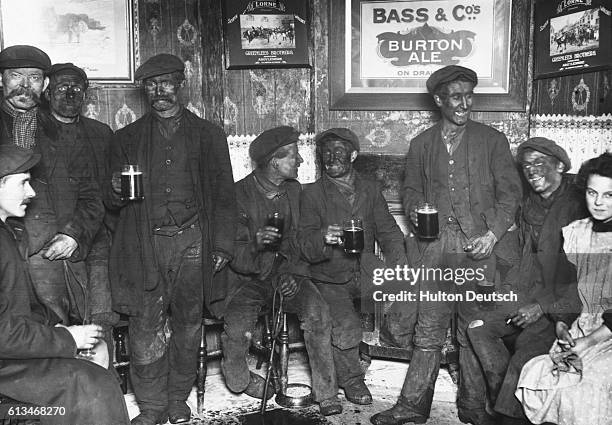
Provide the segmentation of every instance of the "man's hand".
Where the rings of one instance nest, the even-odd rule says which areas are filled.
[[[261,251],[262,250],[266,249],[266,247],[277,242],[282,236],[279,232],[277,228],[270,226],[265,226],[258,229],[256,233],[256,239],[257,249]]]
[[[280,291],[283,296],[287,298],[291,298],[298,292],[299,286],[295,279],[294,279],[292,275],[288,274],[283,274],[279,277],[280,281]]]
[[[537,303],[529,304],[520,308],[516,313],[512,314],[509,318],[515,326],[519,327],[524,328],[536,322],[543,314],[542,307]]]
[[[410,211],[409,217],[412,222],[417,229],[418,229],[418,215],[416,209],[412,209],[414,210]]]
[[[230,259],[220,253],[217,254],[213,254],[212,257],[214,264],[214,272],[216,273],[223,269]]]
[[[328,226],[326,233],[325,232],[324,236],[325,243],[329,245],[342,245],[343,241],[342,242],[342,237],[344,233],[342,227],[336,224],[332,224]]]
[[[555,326],[555,330],[559,345],[565,350],[568,350],[576,345],[576,343],[570,334],[568,325],[564,322],[558,321]]]
[[[89,324],[87,325],[76,325],[67,327],[62,325],[55,325],[58,327],[64,327],[69,331],[75,342],[77,349],[92,349],[103,336],[103,330],[102,326],[94,324]]]
[[[111,183],[113,191],[118,194],[121,194],[121,173],[119,172],[113,172],[112,177]]]
[[[78,247],[77,241],[73,238],[64,234],[56,234],[43,248],[42,257],[52,261],[55,260],[63,260],[71,257]]]
[[[479,260],[487,258],[491,255],[494,247],[497,241],[497,238],[493,232],[489,230],[485,235],[478,237],[471,241],[470,245],[473,247],[469,254],[470,257],[476,260]]]

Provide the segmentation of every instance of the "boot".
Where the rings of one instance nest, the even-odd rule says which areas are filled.
[[[404,404],[403,396],[400,396],[399,400],[392,408],[376,414],[370,418],[371,423],[375,425],[399,425],[412,423],[419,424],[426,423],[428,417],[415,412]]]

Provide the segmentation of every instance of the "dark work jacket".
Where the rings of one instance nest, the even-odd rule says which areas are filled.
[[[310,263],[310,276],[316,281],[339,284],[345,283],[353,279],[357,272],[370,272],[377,262],[374,255],[375,241],[379,243],[389,267],[407,264],[404,243],[404,236],[392,215],[378,185],[374,181],[368,180],[357,174],[355,180],[356,196],[353,207],[328,177],[324,175],[315,182],[305,186],[301,198],[301,210],[298,237],[303,257]],[[343,220],[358,216],[363,220],[364,232],[364,250],[361,256],[361,264],[356,256],[347,254],[342,247],[324,244],[324,235],[328,226],[333,224],[342,225]],[[361,276],[371,284],[371,275]]]
[[[113,192],[109,181],[106,202],[110,208],[121,209],[111,250],[109,271],[110,275],[114,310],[130,315],[139,315],[142,308],[141,304],[145,283],[157,280],[157,270],[151,242],[152,226],[148,216],[152,188],[146,173],[155,173],[150,168],[151,134],[154,117],[150,112],[133,123],[115,133],[110,150],[110,171],[120,171],[123,164],[138,164],[144,169],[144,202],[121,202],[118,194]],[[221,253],[232,258],[235,231],[236,209],[232,171],[225,134],[220,127],[206,120],[201,119],[185,109],[178,131],[183,131],[187,145],[190,169],[202,236],[202,271],[205,299],[209,310],[214,314],[220,314],[227,291],[225,271],[216,274],[213,282],[213,272],[212,253]]]
[[[73,358],[76,354],[76,345],[71,335],[66,329],[53,326],[59,322],[59,318],[36,298],[28,270],[27,263],[27,237],[24,229],[20,223],[8,219],[6,223],[0,222],[0,369],[3,359],[24,359],[57,357],[62,358]]]
[[[104,217],[104,209],[101,192],[96,178],[94,161],[90,146],[78,140],[74,147],[60,145],[57,140],[56,122],[48,112],[39,109],[35,151],[41,153],[41,162],[31,170],[31,184],[37,195],[31,202],[24,220],[29,233],[30,253],[35,254],[57,233],[67,234],[78,242],[78,248],[69,260],[74,262],[84,260],[87,256]],[[13,143],[6,131],[2,131],[2,143]],[[93,129],[94,125],[89,121],[84,128]]]
[[[490,229],[500,241],[508,229],[513,224],[522,193],[521,182],[512,157],[507,139],[504,134],[486,125],[468,120],[461,144],[467,144],[467,166],[470,207],[476,234],[483,234]],[[433,173],[436,169],[437,160],[440,151],[446,149],[441,139],[441,121],[413,138],[407,156],[402,193],[403,204],[407,214],[417,206],[419,202],[425,201],[436,204],[437,195],[433,189]]]
[[[578,295],[576,269],[567,259],[563,251],[562,228],[572,222],[589,216],[585,203],[584,193],[572,183],[569,176],[563,175],[563,190],[554,201],[544,220],[537,243],[537,253],[532,253],[532,245],[531,236],[524,217],[525,201],[521,205],[518,217],[519,235],[519,240],[522,251],[517,286],[526,288],[520,292],[526,293],[525,301],[529,303],[537,302],[552,321],[562,320],[571,325],[580,312],[582,307]]]
[[[274,252],[268,250],[258,251],[256,244],[256,231],[265,225],[266,219],[266,206],[270,202],[258,188],[254,172],[236,183],[236,199],[238,207],[238,214],[234,257],[231,263],[232,271],[229,276],[228,303],[234,294],[244,285],[253,280],[264,280],[275,277],[282,273],[290,273],[303,276],[307,274],[307,265],[301,258],[297,238],[297,226],[300,216],[300,200],[301,184],[296,180],[287,180],[280,185],[279,190],[285,190],[290,210],[290,216],[285,218],[285,230],[282,234],[282,241],[279,251],[283,261],[278,261],[277,269],[273,271]],[[274,272],[274,277],[270,274]]]

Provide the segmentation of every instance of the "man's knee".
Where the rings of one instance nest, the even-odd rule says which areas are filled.
[[[306,332],[313,332],[317,333],[324,332],[330,332],[332,325],[332,320],[329,307],[326,302],[310,302],[306,307],[304,313],[300,315],[301,325],[302,329]]]

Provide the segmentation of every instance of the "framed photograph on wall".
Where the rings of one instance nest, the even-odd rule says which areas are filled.
[[[612,0],[536,0],[535,7],[535,78],[546,78],[564,75],[596,71],[612,67]]]
[[[466,2],[459,0],[407,0],[391,1],[369,0],[335,0],[330,2],[330,24],[329,49],[330,71],[330,110],[352,109],[363,110],[437,110],[424,85],[431,74],[442,67],[455,64],[474,69],[479,78],[473,110],[500,111],[525,111],[526,83],[530,9],[530,0],[477,0]]]
[[[53,63],[71,62],[85,70],[90,80],[95,82],[116,84],[134,83],[134,69],[139,65],[138,44],[138,31],[137,0],[39,0],[35,2],[19,0],[0,0],[1,22],[1,42],[2,48],[14,45],[26,44],[35,46],[46,52]]]
[[[303,67],[310,67],[308,35],[309,29],[309,2],[305,0],[274,0],[270,1],[248,0],[223,0],[223,27],[225,47],[226,69],[262,68]]]

